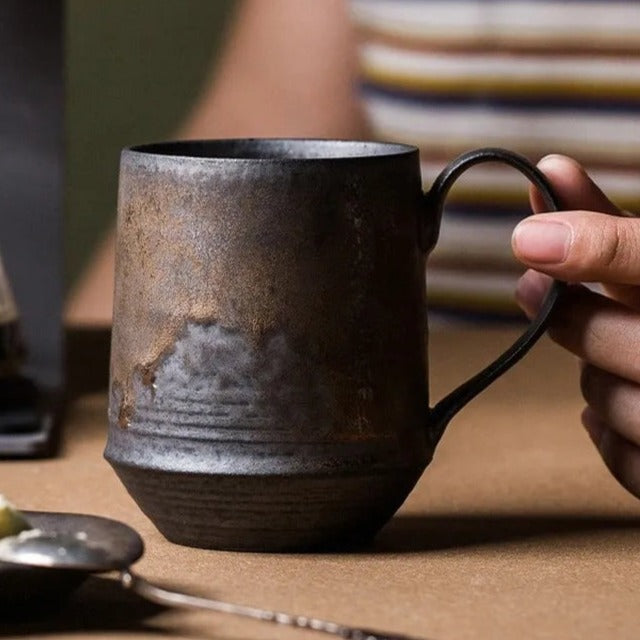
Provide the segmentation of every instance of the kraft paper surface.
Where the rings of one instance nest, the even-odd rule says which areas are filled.
[[[84,396],[70,409],[65,430],[65,443],[60,457],[52,460],[0,462],[0,490],[21,509],[84,512],[120,519],[137,529],[146,541],[146,556],[135,566],[141,575],[158,583],[229,600],[435,640],[490,640],[639,638],[640,621],[640,502],[624,491],[608,473],[579,422],[581,407],[576,360],[545,339],[517,366],[459,414],[450,425],[432,463],[406,503],[372,546],[357,553],[306,555],[245,554],[191,549],[169,544],[137,508],[102,457],[106,431],[106,396]],[[17,624],[0,621],[0,638],[167,638],[225,640],[289,640],[322,637],[318,634],[207,613],[170,610],[149,605],[119,588],[112,576],[92,578],[52,617]],[[435,400],[491,359],[516,336],[514,330],[435,332],[431,338],[431,388]]]

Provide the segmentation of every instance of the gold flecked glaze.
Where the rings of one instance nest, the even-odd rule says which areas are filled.
[[[424,258],[417,246],[416,232],[420,193],[417,157],[285,161],[271,160],[187,158],[125,150],[121,160],[117,232],[116,278],[111,368],[112,399],[120,403],[110,411],[122,428],[135,416],[135,378],[153,389],[156,369],[172,351],[188,325],[218,325],[237,332],[258,349],[271,336],[281,334],[307,367],[316,371],[334,398],[335,413],[330,434],[322,433],[323,440],[349,441],[396,436],[405,429],[414,433],[427,405],[424,345],[426,326],[424,303]]]

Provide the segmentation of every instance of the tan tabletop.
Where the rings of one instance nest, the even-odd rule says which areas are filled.
[[[374,546],[359,553],[315,555],[240,554],[183,548],[166,542],[134,504],[102,457],[106,426],[106,397],[90,395],[77,402],[68,415],[63,453],[57,460],[0,463],[0,490],[22,508],[95,513],[125,521],[140,531],[148,548],[137,568],[143,576],[161,583],[240,602],[438,640],[634,638],[640,638],[640,502],[621,489],[605,469],[579,423],[581,406],[575,361],[546,339],[521,363],[454,419],[430,467],[398,515],[380,534]],[[314,638],[320,635],[212,614],[166,610],[144,605],[109,578],[95,578],[86,583],[59,613],[50,619],[17,625],[0,622],[0,637],[95,638],[200,638],[231,640]],[[485,362],[513,337],[513,333],[457,331],[431,337],[432,395],[437,398]]]

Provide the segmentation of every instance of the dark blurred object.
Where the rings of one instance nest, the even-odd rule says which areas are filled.
[[[32,380],[21,374],[25,353],[24,345],[19,324],[19,315],[13,294],[0,257],[0,434],[28,434],[37,429],[40,421],[38,409],[39,401],[38,389]]]
[[[0,252],[6,268],[2,291],[15,295],[14,314],[0,318],[0,456],[50,455],[55,451],[57,426],[63,383],[61,318],[63,289],[62,284],[62,173],[63,147],[63,5],[61,0],[42,2],[25,2],[21,0],[3,0],[0,4]]]
[[[111,330],[106,328],[71,327],[66,330],[65,335],[66,357],[66,395],[69,400],[88,393],[105,393],[108,388]]]

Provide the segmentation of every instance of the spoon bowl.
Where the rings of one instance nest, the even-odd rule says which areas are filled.
[[[16,544],[17,538],[6,538],[0,542],[0,603],[5,607],[28,604],[30,608],[36,603],[60,603],[80,586],[91,573],[99,573],[128,566],[138,560],[143,555],[144,545],[138,533],[126,525],[103,517],[66,513],[23,512],[38,536],[28,532],[20,544]],[[74,552],[65,554],[57,553],[52,559],[50,551],[65,548],[70,543]]]

